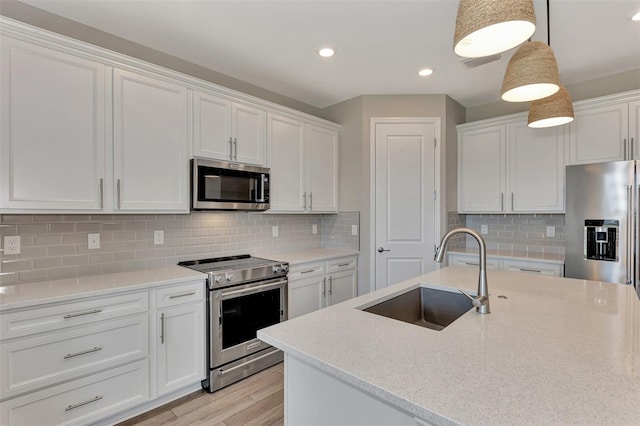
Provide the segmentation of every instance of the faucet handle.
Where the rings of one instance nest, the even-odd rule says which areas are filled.
[[[488,304],[488,297],[485,296],[473,297],[463,290],[459,288],[459,292],[461,293],[472,301],[472,305],[477,308],[479,308],[484,305]]]

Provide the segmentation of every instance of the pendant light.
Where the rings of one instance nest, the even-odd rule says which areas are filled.
[[[566,124],[574,120],[574,112],[571,98],[567,90],[564,86],[560,85],[559,91],[548,97],[533,101],[530,107],[528,118],[528,126],[532,128],[540,128],[551,127]],[[549,0],[547,0],[547,28],[548,44],[550,47],[550,21]]]
[[[532,128],[540,128],[551,127],[565,124],[574,120],[574,112],[571,98],[567,90],[564,86],[560,86],[559,91],[549,97],[534,101],[530,107],[528,118],[528,126]]]
[[[549,31],[549,0],[547,0],[547,27],[548,43],[537,41],[530,41],[519,48],[514,54],[508,64],[503,81],[501,96],[503,100],[510,102],[519,102],[532,101],[550,96],[559,90],[560,82],[557,62],[550,46]]]
[[[536,18],[532,0],[459,0],[454,39],[454,52],[460,56],[470,58],[488,56],[506,51],[522,43],[531,37],[535,31]]]

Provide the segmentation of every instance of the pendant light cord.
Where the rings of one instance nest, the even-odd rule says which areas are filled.
[[[550,8],[549,4],[550,0],[546,0],[547,11],[547,31],[548,45],[550,48]]]

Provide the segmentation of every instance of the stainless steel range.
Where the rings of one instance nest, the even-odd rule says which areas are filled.
[[[207,340],[209,377],[201,383],[210,393],[284,360],[282,352],[257,339],[256,334],[259,329],[287,320],[287,280],[288,264],[246,255],[237,256],[180,262],[179,265],[208,274],[207,311]]]

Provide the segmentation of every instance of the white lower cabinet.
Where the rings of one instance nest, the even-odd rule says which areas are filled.
[[[204,329],[205,319],[203,299],[204,286],[200,283],[197,283],[158,290],[158,299],[166,299],[170,307],[159,310],[156,314],[158,331],[155,341],[157,357],[157,395],[161,396],[203,379],[205,375],[205,333]],[[192,302],[195,297],[196,301]]]
[[[536,260],[532,261],[526,260],[498,258],[487,256],[487,269],[512,271],[524,273],[564,277],[564,265],[553,262],[546,262],[542,260]],[[474,254],[468,254],[448,253],[448,265],[453,266],[465,266],[477,268],[479,263],[478,255]]]
[[[288,319],[294,318],[355,297],[357,292],[357,256],[350,256],[326,261],[314,262],[291,266],[288,278]]]
[[[82,425],[98,422],[107,423],[112,416],[142,408],[160,397],[174,399],[187,393],[205,377],[205,314],[204,279],[194,279],[183,283],[99,297],[87,297],[65,303],[56,303],[6,311],[0,314],[0,422],[3,426],[24,425]],[[157,320],[152,326],[148,321],[151,317]]]

